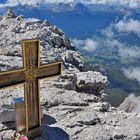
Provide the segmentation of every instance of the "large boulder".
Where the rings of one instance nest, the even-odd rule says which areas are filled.
[[[77,78],[76,74],[62,74],[64,75],[60,76],[59,80],[56,82],[54,82],[54,86],[58,88],[60,88],[63,89],[61,88],[68,90],[76,90],[76,86]]]
[[[108,80],[106,76],[104,76],[99,72],[92,71],[89,71],[85,72],[80,72],[72,74],[70,73],[65,73],[60,77],[58,81],[53,82],[53,85],[58,88],[62,88],[68,90],[74,90],[80,92],[88,93],[96,95],[100,95],[101,100],[105,100],[105,99],[107,95],[103,92],[105,87],[107,86],[108,82]]]
[[[76,85],[77,87],[77,91],[82,91],[87,93],[96,94],[100,94],[101,91],[107,86],[108,82],[108,80],[106,76],[104,76],[99,72],[91,71],[87,71],[89,72],[80,72],[76,74],[77,76],[77,81]]]
[[[11,108],[12,109],[8,109],[6,106],[5,108],[1,108],[0,111],[0,123],[10,122],[14,122],[15,120],[15,116],[16,118],[15,114],[15,110]]]

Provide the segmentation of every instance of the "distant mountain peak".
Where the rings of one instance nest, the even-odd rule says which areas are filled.
[[[10,18],[16,18],[17,17],[13,11],[12,8],[9,7],[7,11],[4,15],[5,17]]]

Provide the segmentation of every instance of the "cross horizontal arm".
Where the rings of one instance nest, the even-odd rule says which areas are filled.
[[[52,64],[43,65],[39,66],[38,73],[37,72],[37,77],[38,79],[50,77],[61,75],[62,67],[62,63],[60,60],[59,62],[51,63]]]
[[[18,84],[25,82],[24,70],[15,70],[17,71],[13,71],[9,72],[11,71],[5,72],[1,72],[0,75],[0,88],[2,88],[13,85]]]

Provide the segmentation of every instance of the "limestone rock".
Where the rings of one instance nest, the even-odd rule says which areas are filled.
[[[14,138],[14,136],[15,130],[7,130],[0,132],[0,139],[3,140],[13,140]]]
[[[0,57],[0,69],[3,70],[7,70],[13,68],[19,68],[23,66],[22,59],[22,52],[20,40],[29,39],[40,38],[41,42],[41,63],[48,63],[57,60],[63,60],[65,68],[69,69],[74,70],[79,67],[83,67],[83,62],[81,58],[79,57],[80,55],[75,51],[73,46],[71,44],[70,40],[65,35],[63,31],[59,29],[55,26],[50,25],[50,24],[47,20],[43,21],[36,19],[32,18],[26,19],[22,16],[18,16],[18,18],[14,13],[14,12],[9,9],[7,13],[3,16],[2,17],[0,21],[0,55],[4,55]],[[63,59],[67,53],[72,53],[73,57],[73,63],[71,63],[71,67],[68,63],[67,65],[66,59]],[[13,58],[16,61],[12,61]],[[17,61],[20,59],[22,61]],[[17,57],[16,59],[13,57]]]
[[[101,107],[100,111],[109,111],[109,110],[111,106],[108,102],[104,102],[102,103],[101,103],[100,107]]]
[[[114,139],[123,139],[124,137],[124,135],[122,134],[114,134],[113,138],[114,136]]]
[[[95,110],[101,112],[106,112],[111,111],[111,105],[107,102],[99,102],[91,104],[91,107]]]
[[[41,88],[41,101],[42,105],[46,105],[47,107],[51,107],[59,105],[77,106],[88,106],[90,102],[96,102],[100,99],[94,95],[80,93],[76,93],[78,92],[72,90],[68,90],[60,89],[52,87],[48,87],[47,91],[47,95],[46,93],[45,90],[46,92],[46,87],[42,87],[44,88]],[[46,85],[50,84],[48,82],[44,82],[49,84],[44,84]]]
[[[80,91],[87,92],[85,93],[97,94],[99,95],[101,91],[105,88],[108,83],[107,77],[102,75],[102,74],[98,72],[89,71],[87,72],[81,72],[76,74],[77,76],[77,90]]]
[[[77,122],[85,125],[97,125],[95,124],[100,123],[100,121],[99,117],[95,114],[87,113],[85,113],[80,116],[78,116],[79,118]]]
[[[79,53],[73,53],[76,51],[70,50],[72,51],[68,50],[64,53],[63,61],[64,60],[66,62],[75,66],[79,69],[82,70],[84,64],[81,57]]]
[[[15,110],[13,109],[8,109],[5,107],[6,108],[1,108],[0,113],[0,121],[1,123],[8,122],[14,122],[15,120]]]
[[[100,100],[102,101],[106,101],[107,100],[107,96],[109,96],[105,93],[104,92],[102,89]]]
[[[76,90],[76,85],[77,79],[76,74],[63,74],[62,77],[61,75],[58,81],[59,82],[54,82],[54,86],[58,88],[70,90]]]
[[[54,82],[54,86],[56,86],[58,88],[62,88],[68,90],[75,90],[81,92],[89,93],[93,94],[97,94],[100,95],[100,99],[103,101],[104,101],[107,95],[103,92],[103,91],[107,84],[108,83],[107,78],[107,77],[102,75],[102,74],[98,72],[98,73],[94,71],[89,71],[87,72],[79,72],[74,74],[64,73],[59,79],[59,80]]]

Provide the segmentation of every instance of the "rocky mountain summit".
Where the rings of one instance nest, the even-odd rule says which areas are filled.
[[[140,113],[127,113],[111,106],[106,100],[107,94],[104,93],[104,89],[106,88],[109,83],[107,77],[98,72],[93,71],[83,72],[81,71],[83,67],[83,62],[80,55],[76,50],[75,47],[71,46],[70,41],[61,30],[54,26],[50,25],[48,21],[41,21],[37,19],[26,19],[21,16],[16,16],[13,12],[9,10],[5,15],[0,17],[0,71],[18,68],[22,67],[22,51],[20,45],[21,45],[20,41],[23,39],[41,38],[41,62],[44,63],[52,62],[54,60],[61,59],[64,63],[64,67],[63,74],[57,79],[50,79],[41,81],[41,106],[43,111],[42,116],[42,135],[35,140],[114,140],[118,139],[129,140],[140,140]],[[15,129],[15,114],[14,109],[10,107],[12,98],[19,97],[23,97],[23,85],[18,85],[20,86],[0,90],[0,137],[1,140],[10,140],[14,139]],[[7,106],[7,109],[4,107]]]
[[[36,19],[30,18],[32,19],[24,19],[22,15],[17,17],[11,10],[8,10],[8,11],[5,15],[0,17],[0,47],[0,64],[1,68],[0,70],[5,70],[13,68],[17,68],[22,67],[22,57],[21,43],[20,41],[24,39],[32,39],[39,38],[41,41],[41,59],[42,63],[51,62],[55,60],[62,59],[65,63],[65,67],[71,68],[72,69],[77,68],[81,68],[83,67],[83,63],[80,57],[80,55],[76,50],[75,52],[75,47],[71,46],[70,40],[65,36],[63,31],[59,29],[55,26],[50,25],[50,24],[47,20],[43,21]]]

